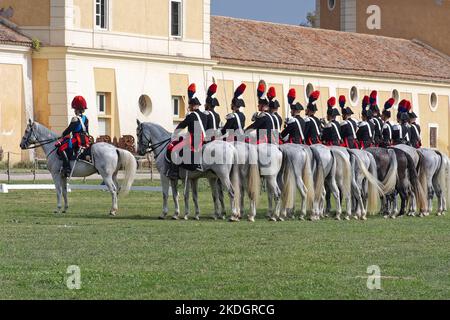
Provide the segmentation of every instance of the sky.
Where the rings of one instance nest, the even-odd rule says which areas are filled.
[[[306,20],[306,15],[307,13],[315,10],[315,0],[211,0],[211,11],[213,15],[231,16],[232,17],[281,23],[298,25]]]

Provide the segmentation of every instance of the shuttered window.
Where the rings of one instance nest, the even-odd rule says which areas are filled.
[[[437,128],[435,127],[430,127],[430,148],[437,148]]]

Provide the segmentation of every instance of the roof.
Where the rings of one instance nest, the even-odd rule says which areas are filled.
[[[295,26],[217,16],[211,16],[211,57],[220,64],[267,68],[297,71],[320,72],[349,75],[382,77],[386,78],[410,80],[418,80],[450,83],[450,61],[449,57],[415,41],[363,34],[336,31]]]
[[[8,26],[1,20],[0,21],[0,43],[3,44],[8,44],[24,46],[31,47],[33,43],[31,39],[23,35],[17,31]]]

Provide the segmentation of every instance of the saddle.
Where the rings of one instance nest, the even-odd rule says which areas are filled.
[[[167,149],[166,156],[165,155],[166,160],[170,165],[169,171],[167,175],[169,177],[175,177],[175,174],[178,175],[178,165],[186,170],[191,171],[203,171],[201,164],[195,162],[195,158],[200,156],[202,158],[204,142],[202,140],[198,146],[193,146],[191,142],[193,138],[189,136],[188,140],[182,137],[178,140],[175,140],[170,143]],[[189,145],[190,155],[190,161],[187,163],[184,162],[184,153],[186,145]]]
[[[63,156],[63,152],[65,153],[70,161],[77,160],[86,161],[84,162],[92,163],[91,154],[91,148],[94,143],[93,137],[82,133],[75,133],[74,135],[70,135],[63,137],[56,142],[55,146],[57,149],[57,154],[61,157]]]

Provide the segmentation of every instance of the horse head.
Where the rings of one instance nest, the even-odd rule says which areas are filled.
[[[137,139],[137,149],[138,153],[142,156],[147,153],[151,145],[157,144],[162,142],[170,137],[170,133],[164,129],[164,128],[157,124],[148,122],[149,123],[143,123],[137,120],[137,129],[136,133]]]
[[[36,133],[36,123],[29,119],[28,122],[26,129],[21,141],[20,146],[21,149],[24,150],[28,149],[31,145],[35,144],[39,141],[38,140]]]

